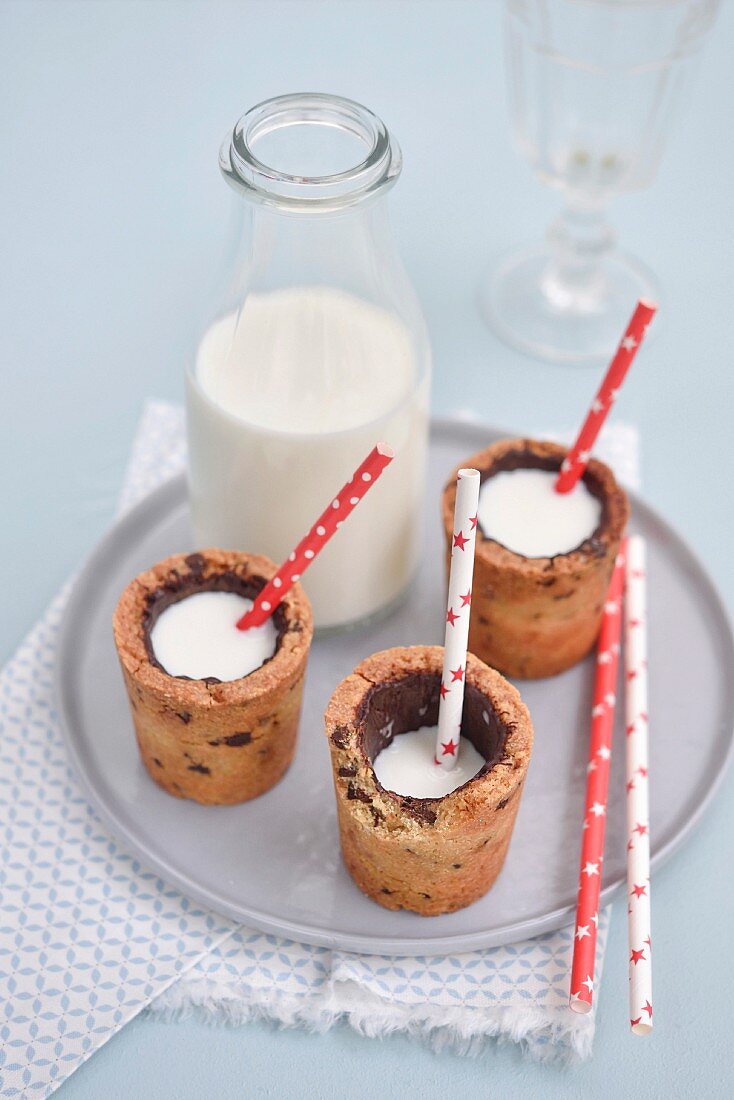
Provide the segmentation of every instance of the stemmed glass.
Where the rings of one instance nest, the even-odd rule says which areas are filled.
[[[614,232],[605,217],[605,206],[615,195],[648,185],[653,179],[694,58],[715,19],[720,0],[505,0],[506,50],[511,118],[516,141],[542,181],[562,190],[566,206],[542,243],[506,257],[486,278],[480,290],[481,309],[490,325],[505,342],[544,359],[564,363],[591,363],[610,356],[638,297],[660,298],[656,278],[640,261],[616,248]]]

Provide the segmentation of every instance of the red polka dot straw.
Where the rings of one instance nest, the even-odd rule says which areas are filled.
[[[619,660],[624,578],[624,558],[621,552],[616,561],[604,608],[601,629],[597,646],[597,658],[591,718],[591,730],[576,917],[570,993],[570,1008],[584,1014],[591,1010],[593,998],[597,928],[603,864],[607,799],[616,699],[615,695]]]
[[[648,1034],[652,1029],[650,854],[648,779],[647,626],[646,595],[646,548],[642,536],[632,534],[626,542],[625,645],[626,776],[628,916],[630,1026],[634,1034]]]
[[[243,630],[264,623],[273,613],[291,587],[300,577],[394,458],[395,452],[388,444],[381,442],[376,445],[355,472],[353,476],[332,500],[305,536],[258,595],[252,607],[236,624],[238,629]]]
[[[583,475],[596,439],[616,399],[618,391],[645,335],[647,328],[657,309],[657,305],[645,300],[640,300],[637,305],[623,337],[600,386],[578,436],[562,465],[555,487],[557,492],[564,493],[571,491]]]

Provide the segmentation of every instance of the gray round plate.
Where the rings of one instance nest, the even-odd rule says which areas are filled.
[[[334,686],[367,654],[393,645],[438,642],[443,640],[444,579],[438,497],[448,472],[465,457],[499,436],[482,425],[442,420],[432,426],[423,565],[408,601],[387,620],[364,629],[315,641],[311,655],[298,750],[292,768],[279,786],[253,802],[233,807],[206,807],[169,797],[150,780],[139,758],[111,633],[111,616],[120,591],[135,574],[171,553],[191,548],[184,478],[176,478],[152,493],[113,527],[84,566],[68,605],[60,639],[58,678],[60,712],[72,761],[96,809],[116,836],[152,868],[191,897],[250,926],[296,940],[361,952],[410,955],[445,954],[507,943],[562,926],[572,919],[576,891],[593,673],[593,659],[552,680],[518,685],[535,722],[535,749],[507,863],[496,884],[486,897],[459,913],[431,918],[384,910],[358,892],[340,861],[330,767],[321,714]],[[648,543],[649,572],[652,846],[654,867],[672,853],[703,812],[722,776],[732,746],[734,646],[728,620],[713,585],[686,545],[650,508],[632,496],[632,528],[644,534]],[[619,713],[611,780],[602,899],[606,903],[625,880],[623,724]]]

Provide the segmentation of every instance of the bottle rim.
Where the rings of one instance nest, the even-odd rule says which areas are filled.
[[[381,119],[366,107],[347,98],[323,93],[293,93],[268,99],[252,107],[238,121],[221,146],[219,164],[226,181],[237,191],[252,201],[286,211],[307,212],[329,212],[352,206],[385,191],[395,183],[402,169],[401,149]],[[259,159],[255,151],[258,141],[269,134],[305,124],[335,128],[359,139],[365,151],[362,159],[342,171],[321,175],[300,175],[271,166]]]

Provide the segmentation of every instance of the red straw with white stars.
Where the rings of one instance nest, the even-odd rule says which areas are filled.
[[[462,469],[458,472],[454,518],[444,648],[444,659],[440,692],[435,763],[444,769],[451,770],[455,765],[459,751],[461,720],[462,716],[477,524],[480,481],[480,473],[474,469]]]
[[[575,443],[564,460],[555,487],[557,492],[566,493],[572,490],[584,473],[597,437],[616,399],[618,391],[644,337],[647,328],[657,309],[657,304],[644,300],[639,300],[623,337],[600,386]]]
[[[647,636],[646,611],[646,551],[643,537],[633,534],[626,542],[625,642],[626,770],[628,916],[630,1025],[634,1034],[647,1035],[652,1029],[650,858],[648,768]]]
[[[376,445],[355,472],[351,480],[346,483],[260,593],[255,600],[252,608],[243,615],[236,625],[241,630],[260,625],[270,617],[291,587],[300,577],[394,458],[396,453],[388,444],[381,442]]]
[[[597,660],[593,702],[585,810],[570,992],[570,1008],[581,1013],[588,1013],[592,1008],[599,903],[601,887],[608,787],[616,698],[615,693],[619,660],[624,579],[624,558],[621,552],[617,558],[605,603],[597,650]]]

